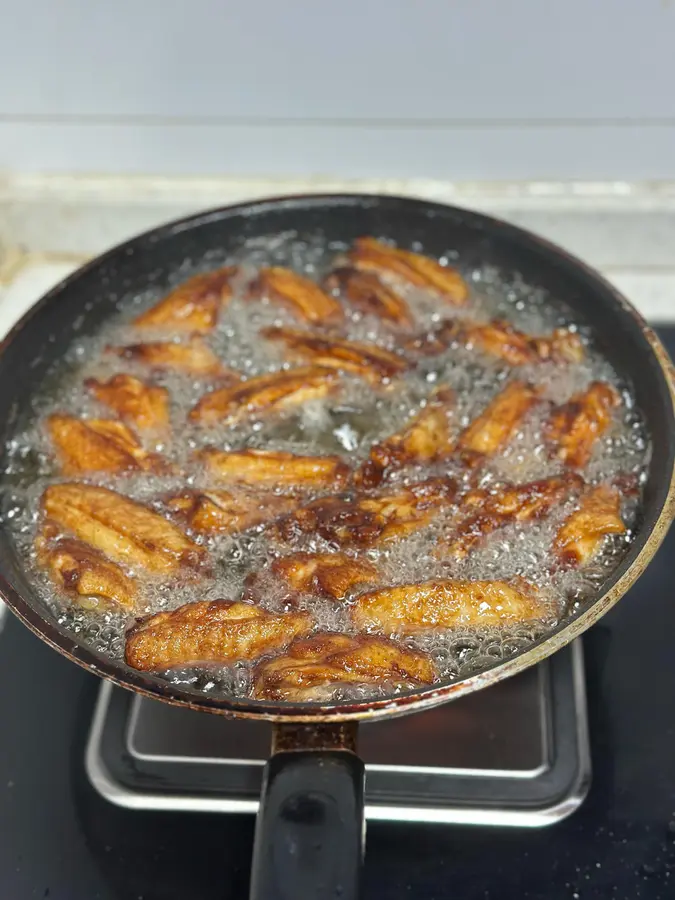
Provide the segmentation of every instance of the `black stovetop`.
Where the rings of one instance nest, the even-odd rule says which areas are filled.
[[[594,783],[585,802],[571,818],[543,830],[515,830],[371,823],[368,828],[364,891],[366,900],[466,898],[473,900],[575,900],[664,900],[675,896],[675,527],[636,588],[584,638]],[[102,799],[87,782],[83,765],[84,746],[98,687],[97,680],[58,656],[9,615],[0,641],[0,899],[11,900],[242,900],[247,894],[253,827],[252,817],[141,812],[116,808]],[[675,327],[660,331],[675,358]]]

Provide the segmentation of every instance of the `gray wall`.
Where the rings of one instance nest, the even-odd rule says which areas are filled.
[[[0,169],[284,175],[326,174],[350,177],[378,175],[454,178],[675,178],[675,5],[667,0],[371,0],[129,0],[30,0],[22,5],[0,0]]]

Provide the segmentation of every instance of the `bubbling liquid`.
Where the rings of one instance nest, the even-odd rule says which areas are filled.
[[[597,441],[583,477],[593,484],[628,475],[643,483],[650,445],[629,387],[594,348],[591,334],[552,297],[516,279],[505,281],[497,270],[487,268],[465,271],[449,252],[445,260],[457,265],[472,289],[468,306],[456,310],[417,289],[405,292],[419,329],[430,328],[442,318],[467,316],[479,322],[501,317],[528,334],[540,335],[562,326],[578,331],[585,345],[585,359],[579,364],[544,363],[514,369],[476,350],[454,345],[438,356],[423,358],[384,394],[351,375],[342,375],[340,393],[272,418],[260,417],[232,427],[202,428],[189,424],[188,412],[213,382],[174,372],[152,373],[152,380],[170,391],[171,436],[151,447],[173,462],[180,475],[92,475],[78,480],[103,485],[158,509],[158,498],[191,486],[209,487],[209,477],[194,460],[194,452],[205,445],[222,449],[263,448],[305,454],[340,454],[353,468],[366,458],[372,444],[398,431],[421,407],[435,385],[450,385],[457,397],[452,429],[458,434],[514,376],[539,386],[543,400],[561,403],[596,380],[609,382],[623,399],[610,429]],[[111,414],[82,387],[85,378],[107,379],[120,371],[148,379],[148,367],[103,351],[105,347],[168,337],[135,330],[129,322],[190,275],[235,262],[243,268],[216,328],[203,338],[224,363],[249,377],[287,367],[283,347],[261,339],[259,331],[269,325],[299,325],[293,316],[275,304],[245,302],[242,291],[258,265],[284,265],[318,279],[345,246],[300,240],[292,233],[247,243],[234,258],[210,254],[200,260],[185,259],[166,284],[119,298],[115,315],[94,337],[76,337],[47,379],[31,410],[26,411],[6,449],[8,462],[2,486],[2,520],[28,570],[39,601],[76,640],[111,658],[123,657],[125,630],[134,617],[102,607],[83,608],[54,586],[37,563],[34,547],[41,495],[48,485],[63,481],[42,423],[53,412],[104,418]],[[623,556],[633,538],[639,497],[623,498],[624,535],[606,539],[603,549],[586,568],[551,571],[550,544],[574,502],[563,502],[544,520],[510,525],[484,537],[465,559],[440,562],[434,551],[458,511],[451,503],[426,527],[400,541],[360,552],[380,569],[383,586],[441,579],[526,579],[548,597],[551,616],[556,622],[591,601]],[[247,575],[264,570],[276,557],[297,548],[275,542],[260,525],[241,534],[220,536],[190,535],[207,548],[214,564],[211,573],[185,583],[161,583],[140,571],[131,573],[142,583],[136,615],[147,615],[199,600],[240,597]],[[458,680],[510,657],[543,637],[551,626],[551,619],[504,628],[434,630],[406,638],[404,643],[430,653],[441,681]],[[503,451],[481,468],[480,485],[487,486],[503,481],[518,483],[562,473],[561,463],[549,457],[543,435],[545,413],[538,404]],[[165,677],[197,692],[248,697],[251,690],[251,664],[243,663],[171,670]],[[297,604],[313,612],[317,630],[351,632],[348,599],[340,603],[313,595],[301,595]],[[395,338],[383,322],[347,307],[345,337],[392,349]],[[467,475],[456,463],[411,467],[393,475],[392,485],[403,485],[434,475],[452,475],[462,483]],[[385,695],[389,689],[364,686],[337,687],[331,697],[337,702]],[[284,609],[284,587],[269,576],[260,604],[271,611]],[[331,549],[319,536],[299,542],[297,549],[321,551]]]

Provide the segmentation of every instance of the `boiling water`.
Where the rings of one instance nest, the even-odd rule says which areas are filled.
[[[204,446],[232,449],[257,447],[305,453],[339,453],[353,466],[367,457],[371,444],[397,431],[420,409],[434,385],[450,385],[458,398],[451,425],[458,434],[513,377],[540,385],[543,399],[561,403],[596,379],[612,383],[624,400],[610,430],[598,441],[583,477],[596,484],[625,474],[643,480],[650,449],[629,388],[594,349],[591,335],[552,297],[517,280],[506,282],[495,269],[462,271],[471,287],[471,303],[458,311],[415,289],[406,295],[421,328],[453,315],[482,321],[501,316],[529,334],[546,334],[559,325],[578,330],[586,346],[586,358],[579,366],[547,363],[513,369],[477,351],[454,346],[440,356],[424,359],[385,393],[376,393],[361,380],[345,375],[339,395],[309,403],[284,415],[231,427],[199,428],[188,425],[187,412],[214,382],[174,373],[153,374],[153,381],[168,388],[171,396],[172,437],[154,447],[177,465],[182,476],[93,476],[83,480],[104,485],[157,508],[161,497],[188,486],[209,487],[208,477],[193,460],[194,451]],[[141,338],[128,322],[174,286],[197,272],[236,262],[243,266],[232,300],[222,313],[217,328],[205,339],[226,364],[250,376],[287,366],[282,347],[259,338],[261,327],[298,323],[274,304],[244,302],[242,292],[257,264],[284,264],[317,279],[344,246],[302,242],[290,234],[247,244],[235,258],[210,255],[201,260],[185,260],[167,284],[119,299],[117,315],[96,336],[75,340],[46,381],[39,401],[26,413],[7,449],[9,462],[2,490],[2,520],[28,567],[38,595],[62,625],[96,651],[119,659],[124,653],[124,632],[131,618],[102,608],[84,610],[55,588],[36,564],[33,543],[39,521],[39,499],[47,485],[61,481],[41,422],[54,411],[105,418],[111,414],[82,388],[85,377],[107,378],[120,371],[148,379],[147,367],[104,352],[105,346],[137,343]],[[637,500],[624,499],[623,514],[628,534],[607,540],[603,551],[585,569],[551,572],[549,548],[557,530],[574,505],[565,502],[543,521],[509,526],[488,536],[463,560],[441,563],[432,552],[458,510],[450,504],[430,526],[397,543],[364,553],[381,569],[383,584],[402,584],[439,578],[506,579],[521,575],[548,596],[551,614],[558,620],[589,601],[621,559],[633,537]],[[143,586],[138,615],[171,609],[194,600],[239,597],[246,576],[287,551],[257,527],[237,536],[193,537],[210,550],[214,572],[189,584],[159,583],[136,573]],[[442,680],[460,679],[524,649],[551,628],[551,620],[505,629],[434,631],[405,641],[431,653]],[[481,469],[481,484],[527,481],[561,472],[560,464],[549,459],[542,434],[545,411],[542,403],[527,418],[504,452]],[[246,696],[250,690],[250,666],[241,662],[234,666],[169,671],[165,677],[200,691]],[[350,630],[347,604],[304,595],[299,603],[313,612],[319,630]],[[350,310],[346,336],[393,349],[393,332],[379,321]],[[465,478],[463,471],[446,464],[408,469],[393,476],[393,484],[405,484],[436,473]],[[283,588],[269,576],[261,604],[274,612],[283,608]],[[371,696],[378,691],[366,687],[335,692],[334,700]],[[330,549],[319,537],[304,541],[301,549]],[[143,340],[168,338],[143,332]],[[446,261],[462,266],[449,253]]]

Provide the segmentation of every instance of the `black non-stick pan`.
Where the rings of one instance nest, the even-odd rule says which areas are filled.
[[[61,627],[32,589],[24,562],[7,533],[0,533],[0,592],[9,606],[38,636],[78,664],[124,687],[173,704],[209,712],[275,722],[273,751],[267,769],[254,850],[252,893],[253,898],[354,898],[357,894],[363,845],[363,766],[356,753],[357,722],[423,710],[490,685],[542,660],[582,633],[618,601],[649,563],[674,515],[675,378],[663,345],[627,301],[595,272],[560,249],[520,229],[476,213],[411,199],[378,196],[346,195],[277,198],[224,208],[172,223],[139,236],[93,260],[48,293],[16,325],[0,347],[0,445],[4,447],[21,410],[29,409],[47,374],[74,337],[94,332],[114,313],[119,297],[164,284],[183,262],[238,251],[247,239],[273,239],[284,232],[312,241],[349,243],[361,235],[386,236],[405,249],[419,242],[431,256],[455,251],[462,268],[493,266],[506,279],[518,277],[570,307],[575,319],[591,326],[598,347],[622,377],[632,385],[652,446],[635,541],[594,601],[567,618],[545,638],[488,669],[460,680],[374,701],[345,704],[282,704],[207,696],[129,668],[122,660],[110,659],[77,642],[77,636]]]

